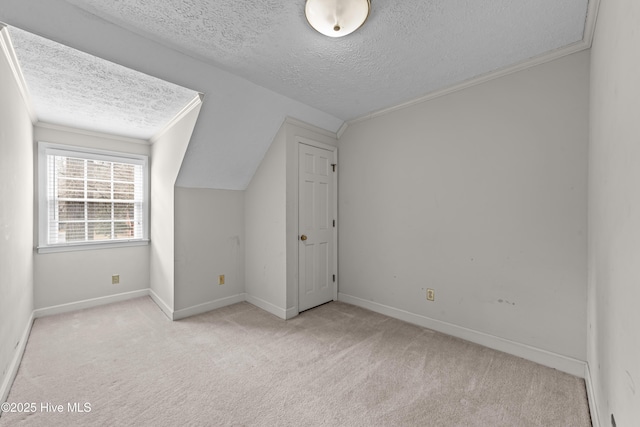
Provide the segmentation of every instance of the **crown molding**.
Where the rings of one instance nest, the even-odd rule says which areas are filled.
[[[345,132],[349,125],[349,122],[345,121],[342,125],[338,130],[336,134],[336,138],[339,139],[341,138],[344,132]]]
[[[204,93],[198,93],[189,103],[174,116],[164,127],[149,139],[149,143],[153,144],[159,140],[163,136],[174,126],[179,122],[190,112],[199,105],[203,103],[204,97]]]
[[[511,66],[507,67],[471,78],[462,82],[427,94],[421,97],[390,107],[375,111],[371,113],[346,121],[350,125],[388,114],[392,112],[404,109],[444,96],[502,77],[539,65],[555,60],[560,58],[590,48],[585,42],[581,41],[570,45],[527,60],[515,64]]]
[[[29,116],[31,120],[32,124],[36,124],[38,119],[30,97],[27,85],[23,75],[11,41],[8,29],[8,25],[0,22],[0,48],[6,57],[17,85],[25,104]]]
[[[447,95],[502,77],[576,53],[591,48],[595,30],[600,0],[590,0],[588,5],[584,31],[582,40],[566,46],[494,71],[483,74],[469,79],[457,84],[453,85],[434,91],[423,96],[397,105],[372,112],[367,114],[347,121],[339,131],[340,137],[348,126],[360,122],[385,115],[392,112],[413,106]]]
[[[592,45],[596,27],[598,14],[599,10],[600,0],[589,0],[586,20],[585,21],[585,30],[583,36],[583,41],[587,44],[587,48],[591,48]]]
[[[298,127],[303,128],[322,135],[326,136],[330,138],[337,139],[336,133],[320,128],[316,126],[292,117],[286,115],[284,122]]]
[[[148,145],[151,143],[147,140],[129,137],[119,135],[84,129],[77,128],[69,126],[55,124],[38,121],[33,125],[38,128],[48,129],[92,137],[114,140],[129,143],[144,145]]]

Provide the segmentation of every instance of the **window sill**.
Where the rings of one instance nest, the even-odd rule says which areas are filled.
[[[107,249],[128,247],[141,246],[149,246],[150,240],[146,239],[144,240],[122,241],[91,243],[66,244],[62,245],[41,246],[37,247],[37,254],[53,253],[90,250]]]

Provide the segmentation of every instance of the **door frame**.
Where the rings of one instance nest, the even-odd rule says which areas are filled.
[[[333,152],[334,163],[338,166],[338,147],[300,136],[296,136],[295,155],[296,161],[299,165],[296,169],[296,201],[295,205],[296,213],[296,253],[295,257],[296,281],[295,292],[296,298],[295,303],[297,312],[299,307],[299,287],[300,283],[299,276],[299,254],[298,237],[300,232],[299,227],[299,184],[300,165],[298,161],[299,157],[300,145],[302,144]],[[338,301],[338,285],[339,281],[338,272],[338,229],[339,225],[338,216],[338,179],[339,169],[336,165],[333,182],[333,217],[336,221],[336,225],[333,229],[333,273],[337,279],[333,283],[333,301]]]

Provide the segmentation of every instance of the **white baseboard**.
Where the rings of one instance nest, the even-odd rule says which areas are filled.
[[[169,320],[173,320],[173,315],[174,313],[172,309],[167,305],[165,301],[160,298],[153,290],[149,288],[148,290],[148,294],[151,298],[161,310],[168,318]]]
[[[286,309],[285,314],[285,319],[287,320],[297,316],[299,313],[297,307],[294,307]]]
[[[79,310],[103,305],[149,295],[149,289],[143,289],[134,291],[116,294],[107,296],[58,305],[34,310],[34,316],[37,318]]]
[[[241,302],[246,301],[246,294],[243,293],[223,298],[192,306],[184,309],[177,310],[173,312],[173,320],[178,320],[182,319],[207,312],[216,309]]]
[[[11,363],[3,379],[0,389],[0,403],[6,402],[14,380],[16,376],[24,353],[34,320],[34,312],[32,312],[20,340]],[[0,417],[2,413],[0,410]]]
[[[338,300],[347,303],[354,305],[398,319],[466,340],[500,351],[520,357],[570,374],[582,378],[585,374],[585,362],[545,350],[488,334],[424,316],[345,294],[339,293]]]
[[[260,308],[283,319],[291,318],[298,314],[297,309],[293,308],[285,310],[259,298],[248,295],[244,293],[208,302],[180,310],[174,311],[151,289],[139,290],[64,304],[33,310],[15,352],[14,356],[0,387],[0,403],[6,401],[18,371],[30,334],[34,319],[52,315],[65,313],[145,296],[149,296],[170,320],[178,320],[240,302],[247,301]]]
[[[288,310],[278,307],[275,305],[266,301],[246,293],[246,301],[282,319],[287,320],[287,314]]]
[[[596,396],[591,375],[590,368],[588,362],[585,365],[585,372],[584,374],[587,394],[590,412],[592,424],[593,427],[600,427],[600,422]]]

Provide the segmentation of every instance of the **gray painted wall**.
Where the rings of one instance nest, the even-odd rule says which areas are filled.
[[[244,195],[242,191],[182,188],[176,187],[175,202],[175,310],[182,310],[205,303],[244,294],[245,290],[245,277]],[[218,285],[218,275],[225,275],[225,285]]]
[[[637,27],[640,20],[640,3],[636,1],[610,0],[601,2],[591,60],[591,90],[589,176],[589,250],[588,361],[601,426],[610,426],[610,414],[614,414],[618,426],[638,425],[640,421],[640,312],[637,305],[640,300],[640,58],[640,32]]]
[[[12,375],[17,371],[17,365],[13,363],[21,345],[24,345],[23,336],[33,310],[33,220],[34,216],[33,201],[34,192],[33,169],[33,132],[32,123],[0,42],[0,91],[2,99],[0,103],[0,275],[0,402],[4,402],[8,393]]]
[[[252,302],[283,318],[286,307],[286,153],[286,137],[285,126],[281,127],[245,192],[245,209],[246,261],[246,292]]]
[[[589,52],[582,52],[392,113],[350,125],[340,140],[339,183],[339,294],[414,314],[469,330],[582,361],[586,360],[586,297],[588,90]],[[435,289],[435,302],[426,302],[426,288]]]
[[[178,122],[155,142],[151,147],[150,194],[150,237],[151,241],[149,269],[150,273],[150,288],[154,299],[168,316],[172,318],[175,305],[175,185],[201,107],[200,103],[189,112]]]

